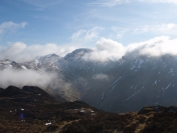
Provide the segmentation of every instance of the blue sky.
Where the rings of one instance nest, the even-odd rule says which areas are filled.
[[[58,46],[68,47],[65,46],[80,47],[93,47],[101,40],[108,39],[120,43],[124,46],[149,40],[156,37],[167,36],[171,39],[177,39],[177,0],[92,0],[23,0],[0,0],[0,47],[6,48],[18,42],[24,43],[24,47],[34,46],[36,45],[45,46],[48,44],[54,44]]]

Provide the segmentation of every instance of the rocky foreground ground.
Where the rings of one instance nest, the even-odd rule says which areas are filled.
[[[56,100],[47,93],[41,89],[37,87],[31,86],[26,86],[21,89],[11,86],[5,89],[0,89],[0,133],[173,133],[177,132],[177,108],[175,107],[152,106],[144,107],[138,112],[131,112],[119,114],[114,113],[110,113],[99,110],[87,104],[80,101],[70,102],[65,102],[61,97]]]

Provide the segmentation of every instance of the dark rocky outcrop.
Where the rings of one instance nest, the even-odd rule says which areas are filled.
[[[2,91],[0,93],[0,97],[11,97],[24,96],[26,93],[22,90],[14,86],[10,86],[8,87]]]
[[[0,93],[5,89],[1,88],[0,88]]]

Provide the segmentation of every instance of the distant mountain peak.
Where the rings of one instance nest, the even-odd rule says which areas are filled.
[[[17,69],[21,68],[20,64],[19,64],[14,61],[12,61],[8,59],[3,59],[5,60],[0,60],[0,70],[7,69]]]
[[[77,49],[70,53],[65,56],[64,59],[68,60],[69,58],[69,60],[72,59],[80,59],[81,58],[86,54],[93,52],[93,50],[86,48],[79,48],[81,49]]]
[[[36,60],[40,61],[42,63],[50,62],[54,62],[58,61],[61,57],[58,55],[54,54],[51,54],[47,55],[36,58]]]

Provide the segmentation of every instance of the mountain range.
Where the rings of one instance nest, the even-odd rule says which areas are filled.
[[[167,54],[160,56],[155,56],[132,54],[127,54],[118,60],[113,60],[109,58],[102,60],[98,60],[93,58],[93,51],[89,49],[78,49],[61,58],[59,55],[53,54],[40,57],[36,57],[33,61],[27,62],[20,62],[20,63],[6,59],[0,61],[0,71],[13,70],[18,72],[23,71],[34,71],[42,75],[44,72],[46,77],[47,76],[45,72],[55,75],[50,82],[45,85],[44,90],[56,98],[59,97],[68,101],[75,101],[80,100],[105,111],[115,112],[119,113],[120,112],[139,111],[143,106],[152,105],[162,105],[166,106],[177,105],[177,99],[176,101],[177,91],[177,83],[176,85],[177,73],[176,69],[177,67],[177,56],[173,55]]]

